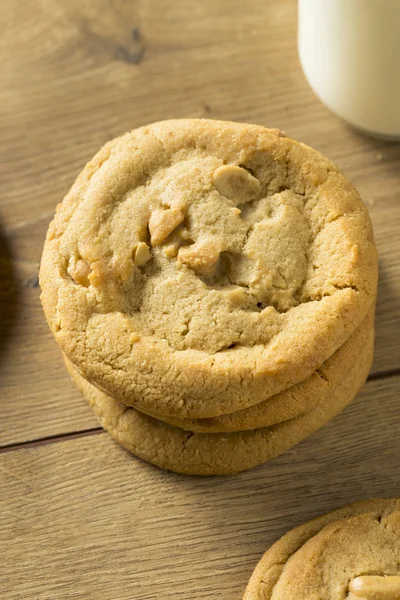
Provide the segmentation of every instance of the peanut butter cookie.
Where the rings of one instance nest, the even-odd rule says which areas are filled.
[[[377,256],[368,212],[353,187],[331,162],[309,147],[283,136],[280,132],[253,125],[197,119],[162,122],[138,129],[109,143],[89,162],[58,209],[47,235],[40,271],[43,308],[59,346],[87,379],[119,401],[142,410],[179,418],[208,418],[245,409],[309,377],[355,331],[373,304],[377,279]]]
[[[258,564],[251,578],[243,600],[400,600],[400,499],[377,499],[356,503],[320,517],[289,532],[269,549]]]

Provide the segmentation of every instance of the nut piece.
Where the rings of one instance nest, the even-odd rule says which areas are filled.
[[[130,342],[132,345],[140,341],[141,337],[137,332],[132,332],[130,335]]]
[[[161,209],[155,209],[150,216],[149,225],[149,230],[151,238],[151,242],[152,246],[161,245],[163,242],[178,225],[183,221],[185,216],[181,209],[174,208],[170,208],[165,210]]]
[[[277,128],[273,128],[269,130],[269,131],[279,137],[287,137],[285,133],[281,130]]]
[[[221,293],[233,304],[243,304],[246,299],[246,294],[244,288],[238,285],[227,285],[221,288]]]
[[[272,285],[281,289],[286,289],[287,287],[287,283],[285,279],[277,272],[273,275],[272,281]]]
[[[400,600],[400,576],[359,576],[349,583],[349,591],[353,596],[355,598],[365,600]]]
[[[205,239],[188,246],[184,246],[179,249],[178,256],[178,262],[185,264],[190,268],[194,270],[197,274],[209,276],[213,275],[215,272],[221,251],[221,247],[219,243],[212,239]]]
[[[67,270],[67,271],[74,281],[76,283],[84,287],[88,287],[90,283],[89,279],[89,275],[91,271],[90,266],[86,261],[80,258],[76,259],[71,256]]]
[[[245,169],[234,165],[224,165],[215,170],[212,177],[215,188],[220,194],[234,201],[238,204],[248,202],[260,196],[261,190],[261,182]]]
[[[94,287],[99,288],[104,284],[107,275],[107,265],[104,259],[93,262],[91,268],[91,272],[89,276],[89,281]]]
[[[139,267],[145,265],[151,258],[151,253],[148,246],[145,242],[139,242],[133,250],[133,261],[135,265]]]
[[[164,255],[168,258],[174,258],[178,255],[179,245],[176,243],[172,243],[167,245],[163,248]]]
[[[350,252],[350,260],[352,265],[357,265],[357,264],[359,260],[360,254],[358,245],[356,244],[357,245],[353,245]]]

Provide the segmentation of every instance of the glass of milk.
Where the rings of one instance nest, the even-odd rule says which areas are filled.
[[[326,106],[349,123],[361,130],[375,136],[396,140],[400,140],[400,0],[299,0],[299,56],[305,74],[313,90]]]

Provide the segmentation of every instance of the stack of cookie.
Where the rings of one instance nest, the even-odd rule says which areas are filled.
[[[377,279],[377,257],[369,216],[355,189],[336,167],[317,152],[284,136],[280,131],[252,125],[206,120],[163,121],[134,131],[107,144],[84,169],[56,213],[48,231],[40,271],[43,307],[51,328],[66,357],[67,368],[105,428],[121,444],[140,457],[166,469],[189,474],[228,474],[251,468],[286,450],[327,422],[353,399],[369,373],[373,351],[373,320]]]

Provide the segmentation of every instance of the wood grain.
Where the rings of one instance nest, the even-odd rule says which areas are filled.
[[[380,254],[381,274],[377,320],[377,347],[373,373],[389,371],[400,368],[400,146],[371,140],[351,130],[331,113],[314,97],[302,74],[296,54],[296,0],[222,0],[218,3],[211,0],[144,0],[107,2],[103,0],[3,0],[0,11],[1,134],[0,171],[2,190],[0,197],[1,218],[0,305],[2,316],[0,327],[0,446],[93,427],[95,422],[75,393],[63,369],[60,354],[48,330],[40,306],[36,275],[45,233],[57,203],[67,191],[81,167],[106,140],[142,124],[169,117],[205,116],[254,122],[280,127],[292,136],[318,148],[336,162],[355,183],[370,208]]]
[[[0,565],[0,595],[8,600],[40,600],[74,598],[100,600],[149,600],[157,598],[240,598],[254,565],[268,545],[289,528],[322,512],[365,497],[399,495],[400,430],[398,413],[400,354],[400,146],[366,138],[343,124],[314,97],[301,72],[296,53],[296,0],[128,0],[2,0],[0,8],[0,132],[0,316],[0,538],[3,544]],[[55,208],[86,161],[107,140],[137,126],[163,118],[190,116],[250,121],[284,129],[290,135],[321,150],[343,169],[359,190],[371,212],[379,251],[381,271],[377,315],[377,341],[373,377],[356,401],[344,413],[302,444],[258,469],[231,478],[195,479],[162,472],[125,453],[103,432],[64,370],[60,353],[46,325],[39,300],[37,273],[45,232]]]
[[[74,598],[100,600],[146,600],[162,598],[239,600],[254,566],[267,547],[291,527],[319,514],[355,500],[377,496],[398,495],[398,467],[400,459],[398,412],[400,378],[394,377],[369,383],[357,401],[331,423],[295,448],[260,468],[229,478],[190,478],[164,472],[129,455],[104,434],[1,454],[0,466],[2,559],[0,563],[0,585],[3,597],[8,600],[27,599],[38,600]]]

